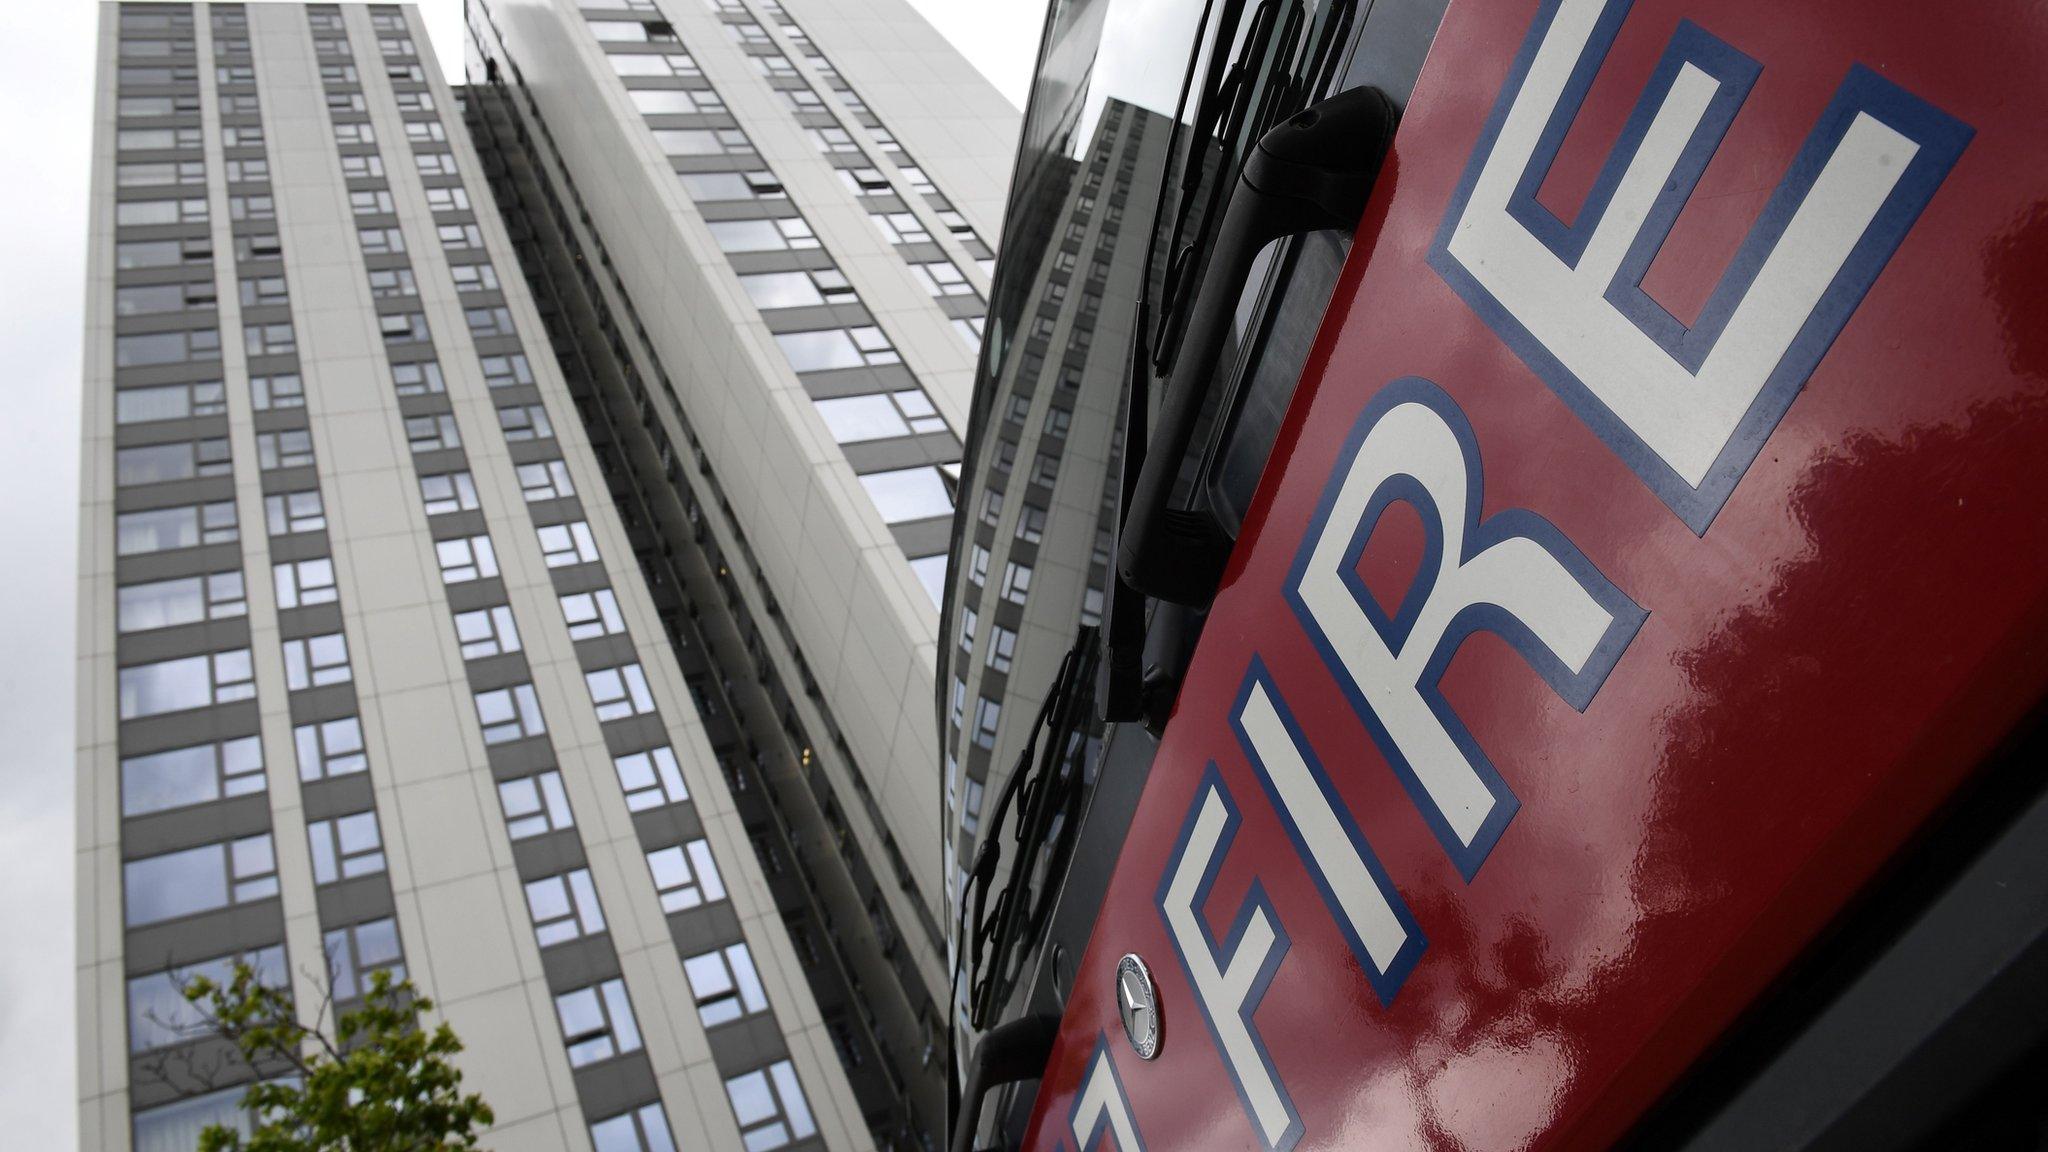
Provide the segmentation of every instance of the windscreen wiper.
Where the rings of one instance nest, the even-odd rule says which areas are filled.
[[[1097,655],[1096,628],[1082,625],[1074,645],[1066,654],[1011,774],[991,811],[961,898],[954,963],[955,996],[949,998],[949,1017],[955,1011],[963,961],[969,995],[969,1024],[978,1031],[987,1029],[1010,998],[1023,967],[1024,944],[1042,937],[1080,822]],[[1015,853],[1001,889],[993,888],[1002,860],[1002,832],[1013,804],[1018,813],[1013,834]]]

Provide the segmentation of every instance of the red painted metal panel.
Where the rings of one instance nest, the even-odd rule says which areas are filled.
[[[1714,294],[1759,218],[1839,96],[1860,91],[1912,142],[1925,201],[1895,242],[1851,255],[1871,277],[1866,295],[1825,299],[1841,323],[1801,330],[1818,362],[1773,383],[1717,465],[1724,491],[1657,476],[1658,459],[1550,356],[1559,330],[1533,336],[1461,263],[1437,251],[1502,100],[1547,27],[1577,14],[1533,0],[1455,0],[1424,70],[1190,672],[1079,972],[1027,1146],[1075,1148],[1121,1096],[1145,1148],[1590,1148],[1624,1133],[2043,697],[2048,674],[2048,149],[2043,146],[2048,14],[2020,4],[1935,10],[1901,0],[1638,0],[1624,17],[1534,199],[1566,223],[1599,194],[1600,173],[1671,45],[1724,89],[1750,85],[1641,283],[1679,322],[1705,329]],[[1514,798],[1496,842],[1460,862],[1296,609],[1296,564],[1370,409],[1428,393],[1383,391],[1406,377],[1428,381],[1470,426],[1484,519],[1506,530],[1538,516],[1624,598],[1645,613],[1587,699],[1492,631],[1456,645],[1440,693]],[[1258,665],[1411,923],[1411,969],[1370,980],[1232,724]],[[1199,906],[1223,965],[1245,907],[1284,937],[1244,1017],[1291,1112],[1285,1129],[1262,1131],[1161,909],[1212,783],[1238,813]],[[1388,618],[1427,561],[1429,513],[1395,502],[1363,545],[1360,580]],[[1124,1041],[1114,998],[1117,959],[1134,951],[1156,978],[1164,1041],[1157,1060],[1139,1061]]]

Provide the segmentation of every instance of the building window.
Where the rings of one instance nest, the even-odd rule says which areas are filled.
[[[891,393],[821,399],[812,402],[835,439],[840,444],[946,431],[947,426],[922,390],[913,388]]]
[[[525,499],[528,503],[574,496],[575,492],[565,461],[553,460],[517,465],[515,471]]]
[[[334,998],[339,1003],[352,1002],[370,991],[372,975],[379,970],[389,972],[394,985],[406,978],[395,920],[385,917],[325,932],[323,941]]]
[[[499,571],[490,539],[486,534],[471,537],[446,539],[436,542],[435,547],[444,583],[450,585],[499,575]]]
[[[1001,587],[1001,596],[1004,601],[1019,605],[1024,604],[1028,596],[1032,574],[1031,566],[1019,564],[1013,561],[1007,563]]]
[[[537,532],[546,565],[551,568],[598,561],[599,554],[587,522],[578,520],[570,523],[539,526]]]
[[[260,469],[267,470],[313,466],[314,454],[311,433],[306,429],[289,429],[277,432],[259,433],[256,437]]]
[[[326,556],[301,561],[280,563],[273,566],[275,592],[279,609],[288,609],[335,602],[338,596],[332,559]]]
[[[362,252],[366,255],[382,255],[401,254],[405,252],[404,236],[399,228],[367,228],[358,230],[359,242]]]
[[[511,839],[517,840],[574,827],[574,821],[559,771],[549,770],[532,775],[501,782],[498,786],[499,796]]]
[[[119,717],[124,721],[253,698],[255,693],[249,649],[243,648],[121,668],[118,675]]]
[[[834,369],[855,369],[864,365],[898,365],[904,361],[880,329],[864,325],[862,328],[825,328],[811,332],[776,332],[774,339],[791,366],[798,371],[830,371]]]
[[[814,1135],[816,1128],[791,1063],[782,1059],[766,1067],[726,1080],[726,1090],[742,1131],[743,1142],[748,1152],[770,1152]]]
[[[304,404],[303,384],[300,376],[294,372],[281,374],[252,376],[250,380],[252,403],[255,410],[260,411],[302,408]]]
[[[931,235],[915,214],[910,212],[872,214],[869,218],[886,241],[893,245],[931,242]]]
[[[739,1019],[767,1009],[767,998],[746,944],[742,942],[684,959],[684,965],[702,1025],[707,1028]]]
[[[367,275],[372,297],[376,299],[408,298],[417,296],[417,285],[411,268],[371,269]]]
[[[405,429],[410,450],[416,453],[461,447],[461,440],[455,418],[452,413],[441,413],[405,419]]]
[[[489,745],[542,735],[547,730],[531,683],[506,688],[477,692],[474,697],[485,744]]]
[[[1092,626],[1100,623],[1103,607],[1103,590],[1095,588],[1085,590],[1081,618],[1081,623]]]
[[[116,270],[164,267],[183,265],[197,266],[211,264],[213,254],[210,239],[195,237],[182,240],[136,241],[116,244]]]
[[[974,744],[987,750],[993,747],[1001,711],[1001,703],[984,696],[977,698],[974,719]]]
[[[637,812],[688,801],[689,795],[673,751],[668,745],[649,750],[614,758],[614,765],[630,811]]]
[[[120,780],[123,817],[131,817],[265,791],[266,785],[260,737],[250,736],[125,758],[120,763]]]
[[[438,213],[449,211],[469,211],[472,206],[465,188],[458,187],[432,187],[424,189],[430,211]],[[431,98],[428,93],[398,93],[400,103],[403,107],[407,96],[417,97],[431,107]],[[463,266],[456,266],[450,272],[459,272]],[[488,269],[488,264],[479,266]]]
[[[1015,535],[1017,539],[1036,544],[1041,540],[1047,517],[1046,509],[1027,503],[1021,506],[1020,513],[1015,529]]]
[[[143,151],[202,147],[201,131],[195,127],[174,128],[128,129],[118,131],[116,137],[116,151]],[[123,44],[124,53],[137,42],[129,41]]]
[[[416,170],[422,176],[454,176],[458,174],[456,163],[452,153],[440,152],[416,153],[414,159]],[[416,65],[409,71],[419,71]]]
[[[238,283],[238,294],[243,308],[281,307],[289,304],[289,291],[286,279],[280,275],[244,277]],[[245,339],[252,353],[259,342],[256,336],[249,335],[250,329],[245,328]]]
[[[269,534],[275,536],[323,530],[326,526],[323,502],[318,488],[300,491],[276,494],[265,497],[266,518]]]
[[[116,452],[116,478],[118,486],[128,487],[231,474],[232,465],[228,443],[225,438],[210,438],[196,441],[185,441],[121,449]]]
[[[239,539],[233,501],[221,501],[200,505],[184,506],[120,514],[116,520],[116,556],[130,556],[192,547],[202,544],[230,543]]]
[[[454,624],[462,656],[466,661],[520,651],[521,646],[510,606],[500,605],[454,614]]]
[[[999,625],[993,625],[986,660],[987,665],[995,671],[1007,673],[1010,669],[1017,639],[1017,632]]]
[[[255,971],[259,984],[270,989],[284,989],[288,983],[283,946],[277,945],[245,953],[182,965],[171,970],[128,979],[126,991],[130,1053],[139,1053],[191,1042],[217,1033],[200,1006],[187,1000],[182,990],[192,981],[203,977],[223,986],[231,982],[236,964],[245,964]]]
[[[585,673],[586,684],[599,720],[603,722],[652,713],[655,708],[641,665],[634,663]]]
[[[431,361],[394,363],[391,368],[395,392],[401,397],[443,393],[446,389],[438,363]]]
[[[482,248],[483,244],[479,226],[473,223],[441,224],[436,229],[437,236],[444,250],[453,251]]]
[[[595,1152],[675,1152],[675,1145],[661,1104],[657,1102],[590,1124],[590,1135]]]
[[[210,310],[217,306],[217,295],[213,282],[209,279],[188,282],[120,287],[115,290],[116,315],[121,317],[153,315]]]
[[[637,110],[644,115],[696,114],[721,112],[725,110],[724,102],[716,92],[709,89],[635,89],[628,94]]]
[[[282,644],[288,689],[295,691],[348,682],[353,678],[344,633],[336,632],[310,637],[284,640]]]
[[[184,184],[203,184],[205,180],[205,166],[201,161],[118,163],[116,170],[116,186],[124,188],[173,186]]]
[[[811,249],[819,247],[819,242],[806,221],[799,217],[784,217],[768,220],[711,221],[707,226],[721,251],[729,254],[796,249]]]
[[[989,550],[977,542],[970,547],[970,563],[969,580],[978,588],[985,585],[990,562]]]
[[[625,627],[614,594],[610,589],[600,589],[593,592],[569,594],[559,597],[572,640],[583,640],[625,632]]]
[[[124,865],[125,926],[134,928],[274,896],[278,891],[274,852],[270,834],[262,834],[131,861]]]
[[[949,261],[910,264],[911,271],[932,297],[975,295],[975,291],[962,272]]]
[[[668,156],[681,156],[746,155],[756,151],[743,130],[735,128],[694,128],[690,129],[657,129],[653,131],[657,143]]]
[[[962,813],[961,824],[966,833],[973,835],[977,833],[985,795],[985,783],[969,777],[964,784],[965,802]]]
[[[582,1067],[641,1049],[641,1041],[622,979],[614,978],[600,983],[556,996],[557,1010],[572,1067]]]
[[[316,884],[323,885],[383,872],[386,866],[380,832],[375,811],[364,811],[332,819],[312,821],[307,824],[313,871]]]
[[[395,313],[380,315],[377,320],[384,343],[388,346],[430,342],[430,333],[424,315],[420,313]]]
[[[578,869],[526,883],[524,889],[539,946],[543,948],[602,932],[606,926],[588,869]]]
[[[684,844],[647,852],[647,860],[665,912],[679,912],[724,899],[726,894],[715,861],[706,840],[698,839]]]
[[[382,189],[352,191],[348,194],[352,212],[356,215],[389,215],[395,213],[395,206],[390,191]],[[373,287],[376,283],[374,271],[372,277]]]
[[[282,256],[281,241],[276,233],[255,233],[236,236],[234,241],[235,255],[238,262],[279,260]]]
[[[930,465],[912,468],[868,473],[858,478],[885,523],[894,524],[951,515],[952,501],[940,470]]]
[[[843,274],[836,269],[817,269],[808,271],[747,274],[739,277],[741,285],[757,308],[764,311],[857,301],[857,296]]]
[[[493,265],[489,263],[455,264],[450,269],[452,280],[458,293],[470,293],[499,290],[501,286]],[[509,316],[504,327],[506,332],[512,331]],[[429,191],[451,191],[447,189],[430,189]]]
[[[421,495],[426,514],[430,516],[479,509],[479,501],[471,474],[466,471],[420,476],[419,481]]]
[[[116,223],[119,227],[169,225],[183,223],[203,223],[209,218],[206,199],[194,197],[190,198],[118,202],[116,206]]]
[[[213,620],[241,617],[248,613],[244,585],[240,571],[224,571],[202,576],[176,578],[123,586],[117,589],[117,633],[126,634]]]
[[[480,357],[480,362],[487,386],[493,388],[532,384],[534,380],[528,361],[521,353]]]
[[[856,154],[862,151],[849,132],[842,128],[834,127],[804,129],[806,134],[818,151],[825,154]]]
[[[856,168],[838,168],[837,173],[844,185],[857,197],[889,195],[894,191],[887,178],[882,172],[870,165]],[[783,90],[785,95],[790,95],[792,90]],[[812,95],[806,90],[802,90],[804,95]]]
[[[510,442],[552,438],[554,434],[544,406],[539,404],[504,406],[496,410],[503,435]]]
[[[694,77],[702,74],[694,59],[685,53],[672,51],[657,55],[610,55],[608,59],[616,75],[623,77],[638,76],[677,76]]]
[[[748,200],[786,199],[786,192],[779,180],[766,170],[757,170],[741,173],[682,173],[677,177],[693,200],[699,203]]]
[[[333,720],[299,725],[293,729],[297,766],[301,780],[307,782],[360,773],[367,769],[367,757],[359,719],[353,715]]]

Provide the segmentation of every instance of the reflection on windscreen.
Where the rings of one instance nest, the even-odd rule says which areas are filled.
[[[1023,136],[992,293],[951,564],[952,596],[940,647],[948,838],[954,866],[948,933],[960,932],[958,898],[984,822],[1013,769],[1078,626],[1100,623],[1109,586],[1121,474],[1123,410],[1134,345],[1157,350],[1158,319],[1171,314],[1175,288],[1199,281],[1204,229],[1223,201],[1212,192],[1233,175],[1244,140],[1315,87],[1295,82],[1289,68],[1315,72],[1317,30],[1328,11],[1350,11],[1350,0],[1270,0],[1266,4],[1215,5],[1234,14],[1225,64],[1250,60],[1231,99],[1204,101],[1227,71],[1195,55],[1205,0],[1055,0]],[[1141,297],[1154,302],[1145,342],[1137,341]],[[967,988],[955,988],[964,1019]]]

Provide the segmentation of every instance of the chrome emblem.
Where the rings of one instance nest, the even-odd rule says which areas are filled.
[[[1119,962],[1117,970],[1117,1004],[1126,1036],[1136,1054],[1142,1059],[1151,1060],[1157,1056],[1162,1038],[1162,1020],[1159,1012],[1154,985],[1147,966],[1136,954],[1126,954]]]

